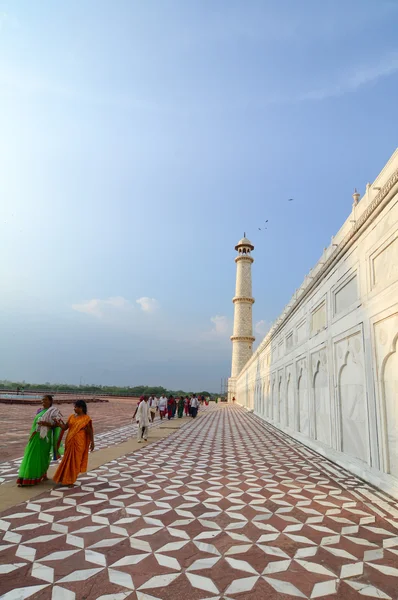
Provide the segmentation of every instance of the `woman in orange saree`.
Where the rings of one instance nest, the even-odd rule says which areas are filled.
[[[87,407],[85,401],[79,400],[75,403],[75,413],[69,417],[67,423],[60,422],[56,423],[65,431],[68,430],[65,446],[64,456],[53,478],[55,482],[72,487],[76,481],[79,474],[86,472],[88,461],[88,452],[94,450],[94,435],[91,418],[87,414]]]

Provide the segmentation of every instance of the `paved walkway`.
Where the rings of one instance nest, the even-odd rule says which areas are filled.
[[[81,478],[79,488],[54,490],[0,514],[1,543],[0,591],[5,599],[66,600],[92,599],[111,600],[285,600],[295,598],[354,599],[373,598],[396,599],[398,595],[398,506],[393,501],[237,407],[221,406],[186,424],[174,434],[123,458],[109,463]]]

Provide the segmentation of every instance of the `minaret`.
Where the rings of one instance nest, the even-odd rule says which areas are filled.
[[[234,324],[233,333],[231,340],[233,344],[231,378],[229,379],[228,394],[228,398],[230,401],[236,393],[235,384],[236,379],[246,363],[252,355],[252,348],[254,340],[252,328],[252,306],[254,302],[252,295],[252,289],[251,266],[254,260],[250,254],[255,248],[245,235],[234,248],[239,254],[234,258],[237,266],[236,279],[236,286],[235,297],[233,298],[234,308]]]

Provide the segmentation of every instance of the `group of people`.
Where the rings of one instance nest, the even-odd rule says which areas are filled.
[[[162,420],[167,416],[168,420],[173,419],[177,415],[178,418],[182,418],[184,414],[196,419],[200,404],[209,404],[209,398],[199,397],[192,394],[191,397],[186,396],[184,397],[174,398],[171,394],[168,398],[162,395],[159,399],[155,396],[141,396],[133,416],[133,420],[136,419],[138,427],[137,432],[137,442],[147,441],[149,424],[154,422],[157,412]]]
[[[17,481],[19,487],[34,486],[48,479],[47,472],[52,460],[57,461],[62,458],[53,477],[54,482],[66,486],[73,487],[79,474],[86,472],[88,463],[88,452],[94,450],[94,433],[92,421],[87,412],[86,402],[78,399],[74,404],[74,413],[64,422],[63,417],[59,409],[53,405],[53,395],[44,395],[42,402],[42,407],[37,412],[33,421],[29,439],[25,449]],[[149,424],[153,422],[158,412],[161,420],[165,418],[172,419],[176,416],[181,419],[184,414],[196,418],[200,404],[209,404],[209,398],[193,395],[175,398],[171,395],[167,397],[145,396],[141,397],[133,416],[137,421],[137,442],[147,441]],[[67,430],[65,444],[61,443]]]
[[[72,487],[79,474],[87,470],[89,450],[94,451],[94,433],[91,419],[87,413],[87,404],[82,400],[75,401],[74,412],[65,423],[59,409],[53,405],[53,396],[45,395],[42,401],[42,407],[35,416],[28,441],[20,468],[17,483],[19,487],[33,486],[47,480],[47,472],[52,459],[57,460],[63,457],[52,479],[57,483]],[[61,444],[65,430],[68,432],[64,446]]]

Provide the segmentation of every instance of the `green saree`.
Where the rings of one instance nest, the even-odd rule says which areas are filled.
[[[32,425],[30,438],[25,448],[24,455],[19,471],[19,476],[17,480],[17,485],[30,486],[36,485],[47,478],[47,472],[54,449],[54,443],[59,436],[59,427],[54,430],[49,429],[47,436],[42,439],[36,429],[38,420],[45,414],[48,409],[42,409],[35,417]]]
[[[178,402],[178,418],[182,418],[183,414],[184,406],[184,399],[182,398],[180,398]]]

